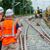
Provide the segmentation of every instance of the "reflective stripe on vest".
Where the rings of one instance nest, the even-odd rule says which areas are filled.
[[[2,35],[2,30],[0,30],[0,38]]]
[[[14,31],[14,22],[12,25],[12,33],[10,34],[5,34],[3,35],[4,37],[15,36]]]
[[[14,22],[12,25],[12,36],[14,36]]]

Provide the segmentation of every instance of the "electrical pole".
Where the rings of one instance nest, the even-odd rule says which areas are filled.
[[[13,0],[12,3],[12,8],[14,12],[14,7],[20,4],[20,2],[15,2],[15,0]],[[16,3],[15,5],[13,4]]]
[[[14,6],[15,0],[13,0],[12,3],[12,8],[14,12]]]
[[[23,1],[23,8],[24,6],[24,0]],[[24,14],[24,8],[23,10],[23,16]]]

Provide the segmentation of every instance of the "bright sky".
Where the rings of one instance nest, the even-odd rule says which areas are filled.
[[[32,0],[32,7],[33,5],[34,9],[37,9],[37,5],[38,6],[43,9],[47,9],[45,8],[48,7],[50,4],[50,0]]]

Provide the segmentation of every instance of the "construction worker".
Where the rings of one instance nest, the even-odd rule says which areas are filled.
[[[36,14],[35,13],[36,20],[35,21],[37,26],[40,26],[39,22],[40,24],[40,11],[39,7],[37,7]]]
[[[40,17],[40,10],[38,6],[37,9],[35,12],[35,17],[38,18]]]
[[[1,50],[2,44],[2,24],[4,20],[3,18],[4,12],[3,14],[4,10],[1,6],[0,8],[0,50]]]
[[[18,44],[17,44],[19,36],[21,32],[22,27],[20,25],[19,27],[18,20],[19,22],[18,18],[15,22],[13,18],[14,14],[13,10],[11,9],[7,9],[6,13],[5,14],[6,18],[3,23],[3,32],[2,30],[3,34],[2,46],[3,44],[2,49],[3,50],[19,50],[17,48]]]
[[[40,14],[40,10],[38,6],[37,9],[37,14]]]
[[[48,19],[48,9],[46,7],[45,15]]]
[[[42,18],[42,9],[40,9],[40,18]]]

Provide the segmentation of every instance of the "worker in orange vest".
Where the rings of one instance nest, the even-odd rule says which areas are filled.
[[[2,44],[2,24],[4,20],[3,18],[4,12],[4,10],[1,6],[0,8],[0,50],[1,50]]]
[[[22,28],[20,25],[19,27],[18,20],[19,22],[18,18],[15,22],[13,19],[14,13],[12,9],[8,9],[6,12],[5,17],[6,15],[6,18],[3,23],[3,32],[2,30],[3,34],[2,46],[3,44],[2,49],[3,50],[18,50],[16,49],[18,45],[17,44],[17,40],[21,32]]]

